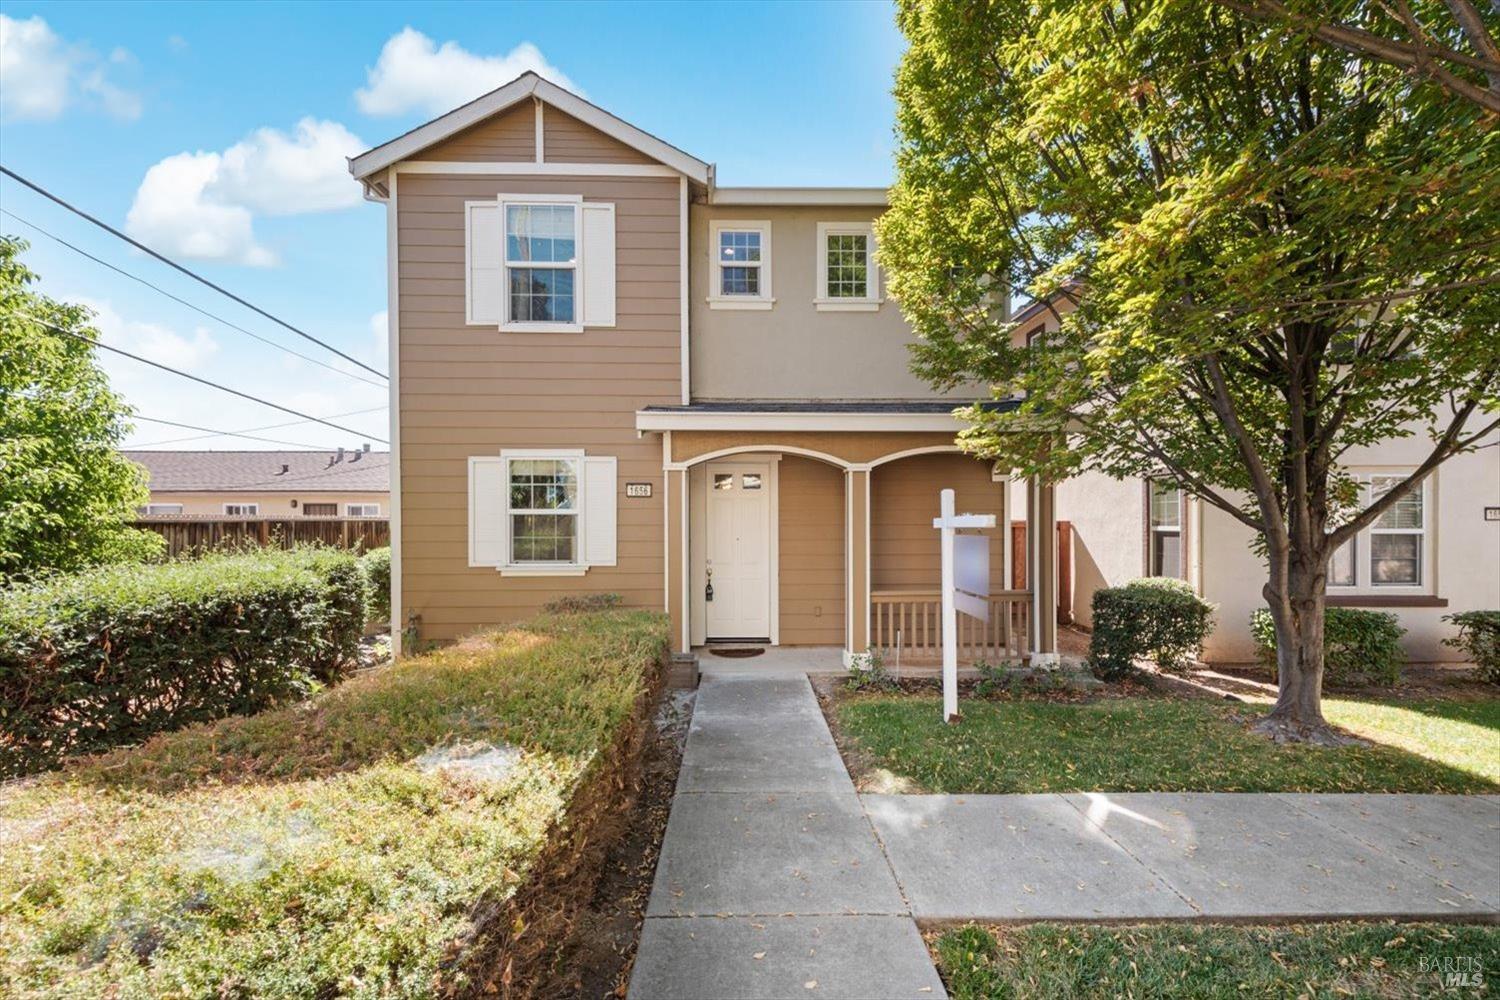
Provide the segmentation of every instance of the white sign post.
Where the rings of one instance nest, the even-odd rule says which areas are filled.
[[[933,526],[940,530],[941,548],[943,661],[942,668],[944,721],[951,723],[957,719],[957,614],[960,609],[981,620],[988,621],[989,563],[988,539],[983,536],[956,536],[956,530],[963,528],[993,528],[997,522],[994,515],[956,515],[953,489],[943,489],[940,494],[940,516],[933,521]]]

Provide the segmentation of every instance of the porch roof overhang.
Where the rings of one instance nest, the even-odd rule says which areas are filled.
[[[697,402],[685,405],[648,406],[636,412],[637,432],[698,431],[928,432],[957,432],[967,425],[954,411],[976,404],[986,411],[1003,412],[1017,408],[1019,400],[871,400],[867,401],[735,401]]]

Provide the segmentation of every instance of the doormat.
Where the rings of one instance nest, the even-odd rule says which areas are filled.
[[[709,652],[716,656],[731,658],[747,658],[761,655],[765,652],[764,647],[709,647]]]

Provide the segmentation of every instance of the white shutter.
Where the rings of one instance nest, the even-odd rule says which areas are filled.
[[[617,565],[617,461],[615,457],[585,457],[584,462],[584,562],[589,565]]]
[[[466,202],[466,240],[465,244],[467,323],[478,325],[500,325],[503,315],[502,255],[503,249],[501,210],[498,202]]]
[[[500,457],[469,457],[469,503],[468,507],[469,563],[471,567],[499,567],[507,562],[506,498],[507,488],[505,460]]]
[[[584,202],[582,206],[582,323],[586,326],[614,326],[616,321],[616,273],[615,206],[611,203]]]

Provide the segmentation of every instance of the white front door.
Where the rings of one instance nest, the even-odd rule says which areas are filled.
[[[768,639],[770,635],[770,485],[769,465],[759,463],[711,463],[706,467],[707,514],[706,571],[706,597],[706,638],[711,639]]]

